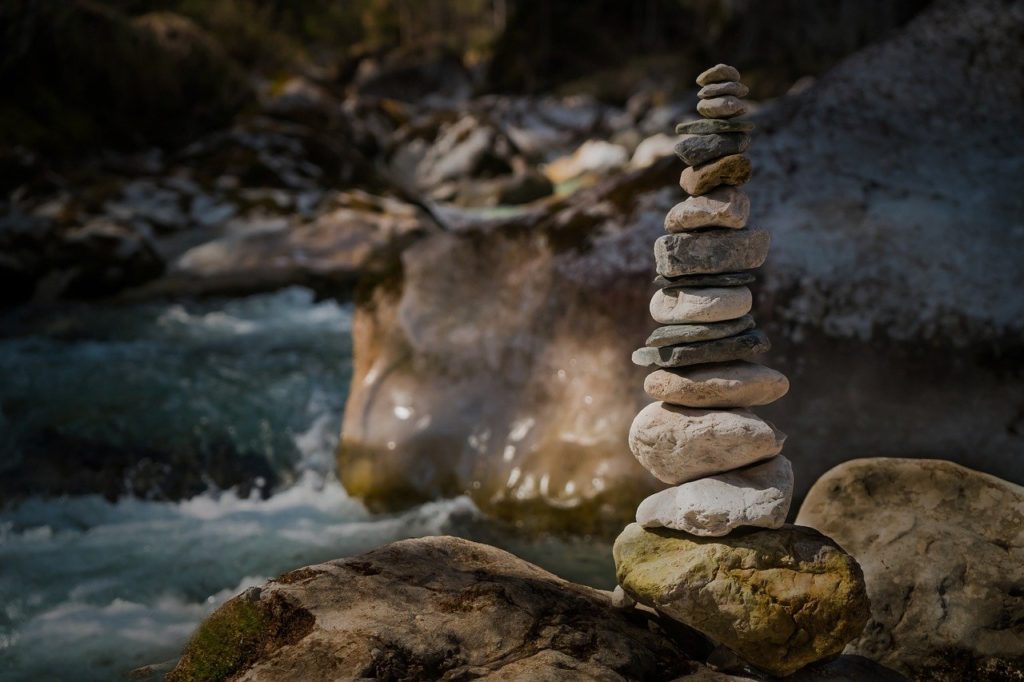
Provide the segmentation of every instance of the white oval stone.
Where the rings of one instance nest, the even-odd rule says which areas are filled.
[[[629,446],[641,465],[662,482],[674,485],[738,468],[775,456],[781,451],[786,436],[768,422],[743,409],[727,410],[706,410],[686,408],[656,401],[643,409],[633,421],[629,435]]]
[[[747,224],[750,208],[749,199],[745,193],[733,187],[722,186],[704,195],[690,197],[672,208],[666,216],[665,229],[670,233],[710,226],[737,228],[742,228]]]
[[[744,286],[737,287],[675,288],[658,290],[653,296],[650,303],[650,313],[657,322],[664,324],[673,324],[715,322],[735,319],[748,313],[752,306],[752,296],[750,290]]]
[[[780,455],[758,465],[688,482],[659,492],[645,499],[639,506],[636,513],[636,521],[645,528],[664,527],[706,537],[720,537],[741,526],[750,526],[775,529],[784,524],[792,500],[793,482],[792,466],[788,459]]]
[[[738,361],[672,369],[661,369],[648,375],[644,383],[645,391],[653,398],[673,404],[696,408],[712,408],[745,407],[768,404],[782,397],[788,392],[789,382],[786,376],[776,370],[752,362]]]

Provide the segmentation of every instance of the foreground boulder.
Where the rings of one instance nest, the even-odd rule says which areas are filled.
[[[860,638],[851,649],[921,680],[982,680],[1024,678],[1024,488],[943,460],[863,459],[841,464],[816,482],[808,494],[796,522],[828,533],[858,560],[863,569],[872,604],[872,619]]]
[[[776,530],[754,530],[718,538],[704,538],[665,529],[646,529],[631,523],[615,541],[614,554],[619,585],[634,599],[698,630],[735,652],[744,660],[774,675],[788,675],[812,662],[837,654],[864,626],[870,613],[863,578],[856,562],[832,541],[812,529],[790,526]]]

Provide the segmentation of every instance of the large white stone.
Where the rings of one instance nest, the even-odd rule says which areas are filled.
[[[662,482],[675,485],[706,476],[722,473],[776,456],[781,450],[786,436],[768,422],[743,409],[727,410],[707,410],[686,408],[656,401],[643,409],[633,421],[629,435],[629,446],[641,465]]]
[[[745,407],[769,404],[782,397],[788,392],[789,382],[786,376],[776,370],[752,362],[738,361],[672,369],[662,369],[651,373],[644,381],[645,391],[653,398],[670,403],[695,408]]]
[[[657,322],[664,324],[674,324],[716,322],[735,319],[748,313],[752,305],[752,296],[750,290],[744,286],[733,287],[679,288],[663,289],[656,292],[650,302],[650,313]]]
[[[636,521],[646,528],[665,527],[700,536],[713,537],[723,536],[739,526],[753,526],[767,528],[780,528],[784,523],[792,500],[793,484],[793,472],[789,460],[782,456],[776,456],[762,464],[692,481],[657,493],[645,499],[639,506],[636,513]]]

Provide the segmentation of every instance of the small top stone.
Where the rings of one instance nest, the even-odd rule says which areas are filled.
[[[701,86],[705,86],[709,84],[727,81],[740,81],[741,77],[739,71],[734,67],[720,63],[706,70],[697,77],[696,83]]]

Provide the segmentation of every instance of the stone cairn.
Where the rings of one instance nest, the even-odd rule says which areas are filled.
[[[677,125],[676,133],[687,135],[674,149],[687,166],[679,182],[689,197],[670,210],[664,222],[667,233],[655,242],[658,290],[649,304],[652,317],[661,325],[633,355],[635,364],[655,369],[645,380],[644,389],[656,401],[637,414],[629,433],[629,446],[642,466],[670,487],[645,499],[638,507],[635,521],[617,539],[614,550],[619,586],[615,602],[621,606],[638,601],[698,630],[754,666],[775,675],[786,675],[815,660],[836,654],[864,627],[869,608],[859,565],[830,539],[810,529],[784,525],[793,494],[793,470],[781,452],[786,435],[747,409],[771,403],[786,395],[790,384],[782,373],[751,361],[771,346],[750,315],[752,296],[747,286],[767,257],[770,238],[766,230],[748,226],[749,198],[738,188],[751,178],[751,162],[745,155],[753,124],[734,119],[747,111],[742,99],[748,91],[735,67],[720,64],[700,74],[697,111],[705,118]]]

